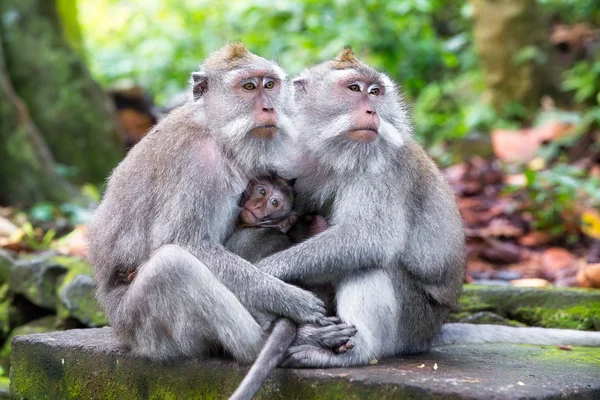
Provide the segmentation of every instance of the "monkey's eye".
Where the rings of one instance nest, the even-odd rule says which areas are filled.
[[[243,84],[243,88],[250,91],[256,89],[256,85],[254,83],[250,82]]]
[[[355,92],[360,92],[360,86],[357,84],[352,84],[348,86],[348,89]]]
[[[271,205],[275,208],[278,208],[280,204],[278,200],[276,198],[272,198],[270,201]]]
[[[265,88],[268,89],[272,89],[274,86],[274,82],[272,81],[267,81],[264,85]]]
[[[372,95],[378,96],[380,93],[380,89],[378,87],[374,87],[368,92]]]
[[[267,192],[266,193],[266,189],[262,187],[259,187],[258,186],[257,191],[261,196],[265,196]]]

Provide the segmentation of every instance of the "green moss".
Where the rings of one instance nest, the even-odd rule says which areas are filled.
[[[511,319],[524,324],[544,327],[577,329],[582,330],[600,330],[600,290],[552,288],[544,289],[520,288],[500,286],[496,287],[472,285],[465,285],[460,301],[461,312],[451,314],[449,321],[458,321],[467,318],[471,315],[483,312],[491,312],[505,318]]]
[[[513,317],[530,325],[548,327],[583,330],[600,330],[600,305],[595,304],[557,309],[549,309],[541,307],[520,307],[512,313]]]
[[[5,341],[0,351],[0,364],[4,370],[5,375],[10,370],[10,360],[12,348],[12,338],[19,335],[25,335],[37,333],[44,333],[54,331],[57,329],[57,321],[55,316],[47,316],[30,322],[24,325],[17,327],[13,330]]]
[[[554,365],[566,363],[573,364],[584,367],[588,366],[598,366],[600,369],[600,349],[591,347],[574,346],[571,351],[562,350],[554,346],[544,346],[544,352],[536,355],[537,359],[549,365]]]
[[[92,327],[106,326],[107,322],[105,315],[100,309],[96,301],[93,282],[91,278],[91,267],[82,259],[71,257],[58,256],[52,258],[53,261],[67,268],[68,272],[61,279],[57,287],[56,294],[59,300],[57,308],[57,312],[60,318],[64,319],[69,318],[74,318],[86,325]]]

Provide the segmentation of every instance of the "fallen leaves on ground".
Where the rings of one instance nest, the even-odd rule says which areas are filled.
[[[522,193],[526,191],[527,181],[525,174],[505,174],[498,159],[486,160],[476,157],[471,160],[447,168],[444,173],[456,196],[459,209],[465,225],[468,256],[468,276],[466,281],[476,283],[481,280],[506,280],[515,285],[534,287],[544,287],[552,284],[563,286],[600,287],[600,211],[586,207],[562,215],[568,233],[577,233],[582,239],[575,244],[566,242],[567,232],[551,233],[536,228],[530,210],[531,205],[524,201]],[[533,136],[537,144],[569,134],[568,126],[555,124],[521,134]],[[547,166],[532,154],[525,157],[529,162],[528,168],[539,169]],[[496,141],[502,142],[504,133],[496,134]],[[582,219],[580,225],[574,217]]]

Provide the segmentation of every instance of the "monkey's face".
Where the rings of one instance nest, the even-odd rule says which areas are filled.
[[[292,211],[293,204],[292,188],[281,182],[275,181],[268,179],[259,179],[250,182],[242,200],[240,218],[245,225],[250,226],[258,226],[263,222],[274,221],[282,218],[286,216]]]
[[[240,43],[226,46],[210,56],[201,67],[201,71],[192,74],[193,86],[193,99],[202,106],[203,113],[213,127],[220,129],[224,135],[239,137],[251,137],[264,140],[273,140],[282,126],[281,110],[285,108],[284,83],[286,76],[284,71],[274,63],[251,53]]]
[[[201,67],[200,72],[192,73],[192,82],[193,104],[197,106],[199,125],[208,127],[218,141],[226,146],[231,155],[236,158],[241,168],[253,175],[257,169],[277,168],[288,156],[287,141],[293,137],[293,127],[288,117],[290,106],[285,73],[277,64],[252,54],[240,43],[232,43],[211,55]]]
[[[405,143],[403,137],[410,132],[410,126],[404,106],[397,93],[396,87],[388,77],[357,60],[350,50],[344,50],[336,59],[306,70],[294,81],[294,98],[297,112],[294,119],[301,140],[319,159],[320,164],[329,164],[339,170],[350,169],[358,167],[365,168],[367,164],[375,164],[385,153],[391,154]]]

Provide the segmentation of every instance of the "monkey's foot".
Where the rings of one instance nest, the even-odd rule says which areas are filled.
[[[348,342],[336,349],[335,348],[335,352],[338,354],[341,354],[346,353],[346,352],[354,347],[354,344],[352,339],[351,338]]]
[[[311,345],[302,345],[298,346],[292,346],[288,348],[284,359],[280,365],[281,367],[292,368],[305,368],[326,366],[326,360],[335,357],[341,357],[335,353],[336,352]]]
[[[300,326],[297,331],[297,335],[295,340],[292,345],[294,347],[299,347],[303,345],[309,345],[333,351],[344,352],[354,346],[350,341],[353,336],[357,333],[357,329],[353,326],[343,323],[326,326],[306,325]],[[340,351],[343,347],[346,350]]]

